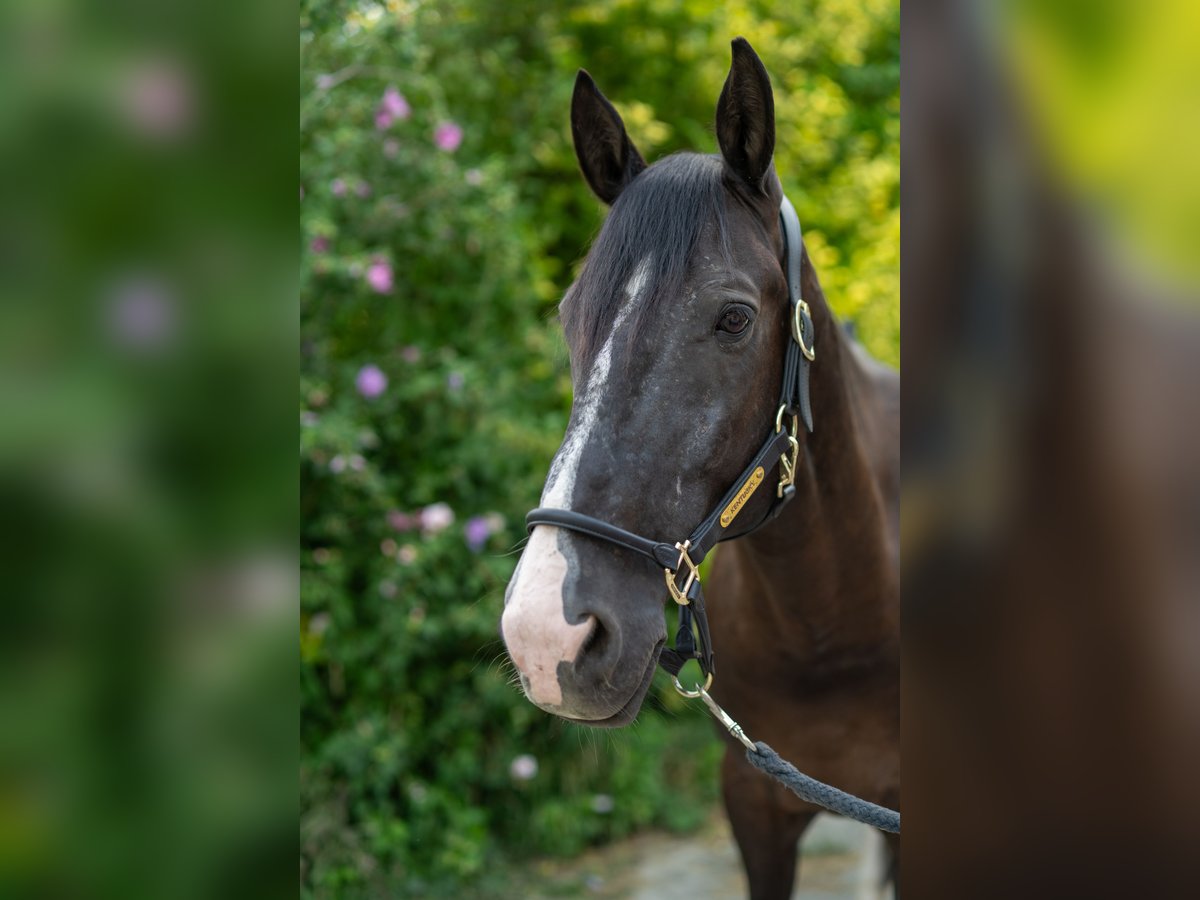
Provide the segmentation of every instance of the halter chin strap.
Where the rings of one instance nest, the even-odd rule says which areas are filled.
[[[789,291],[790,337],[786,350],[780,402],[774,428],[747,467],[716,506],[684,542],[656,542],[599,519],[572,510],[537,508],[525,517],[528,531],[540,524],[566,528],[641,554],[663,569],[668,592],[679,606],[679,624],[674,648],[663,647],[658,664],[676,678],[676,688],[682,690],[677,677],[683,665],[692,658],[698,661],[708,688],[714,675],[714,661],[698,566],[718,542],[751,533],[776,516],[795,494],[794,484],[799,453],[798,419],[810,433],[813,428],[809,389],[809,367],[814,358],[814,331],[810,310],[801,295],[802,236],[798,215],[785,195],[780,206],[781,229],[786,243],[784,265]],[[777,463],[780,469],[776,495],[763,518],[750,527],[735,531],[733,522]],[[790,417],[790,427],[783,421]]]

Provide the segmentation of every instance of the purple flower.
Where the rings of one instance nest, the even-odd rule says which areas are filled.
[[[355,187],[355,193],[361,198],[365,198],[371,195],[371,187],[366,181],[359,181]]]
[[[393,288],[393,271],[391,266],[386,260],[374,260],[367,269],[366,279],[371,288],[376,292],[382,294],[389,294]]]
[[[463,130],[457,123],[447,121],[439,123],[435,128],[434,141],[438,148],[447,152],[453,152],[457,150],[463,140]]]
[[[387,377],[377,366],[370,364],[361,368],[356,378],[356,388],[362,396],[369,399],[377,397],[386,390],[388,383]]]
[[[347,185],[343,178],[334,178],[330,185],[331,192],[334,196],[339,197],[345,196],[347,192]]]
[[[489,516],[474,516],[467,521],[464,527],[464,535],[468,548],[476,554],[482,550],[492,532],[492,523]]]
[[[323,235],[318,235],[313,237],[310,243],[310,251],[315,254],[322,254],[328,251],[330,244],[329,238]]]
[[[340,474],[346,469],[346,461],[344,457],[339,454],[334,456],[330,462],[329,465],[330,470],[335,474]]]
[[[451,391],[457,392],[462,389],[465,383],[465,378],[462,373],[455,371],[451,371],[447,377],[447,385]]]

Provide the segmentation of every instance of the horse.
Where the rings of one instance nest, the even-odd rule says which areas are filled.
[[[665,649],[663,566],[641,559],[622,542],[550,523],[578,513],[589,522],[610,522],[624,533],[676,540],[706,517],[755,456],[762,435],[780,431],[784,408],[776,404],[793,327],[780,210],[786,199],[774,167],[774,98],[768,71],[748,42],[738,37],[715,114],[719,154],[676,153],[648,165],[630,139],[620,116],[584,69],[577,74],[571,108],[573,142],[585,182],[611,210],[560,309],[575,396],[563,441],[550,466],[540,507],[566,512],[535,525],[506,591],[500,629],[527,698],[541,709],[574,722],[609,728],[634,721]],[[899,806],[899,374],[871,359],[835,321],[807,252],[800,251],[800,288],[811,317],[811,432],[791,421],[796,454],[755,475],[766,487],[739,491],[736,518],[706,580],[713,661],[720,664],[711,695],[756,738],[769,743],[804,772],[880,805]],[[818,811],[752,768],[729,735],[721,775],[724,804],[755,900],[790,896],[798,866],[798,841]],[[898,840],[889,839],[893,879],[898,871]],[[777,509],[786,483],[791,501]]]

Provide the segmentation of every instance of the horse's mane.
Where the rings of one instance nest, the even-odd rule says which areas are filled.
[[[662,159],[636,176],[615,201],[578,278],[561,304],[560,313],[565,334],[576,352],[581,371],[586,371],[600,342],[609,331],[624,300],[624,288],[643,259],[648,259],[647,283],[650,287],[639,308],[633,311],[632,338],[641,332],[644,321],[664,302],[681,295],[686,272],[700,235],[709,223],[717,229],[718,243],[724,255],[729,256],[722,160],[719,156],[680,152]]]

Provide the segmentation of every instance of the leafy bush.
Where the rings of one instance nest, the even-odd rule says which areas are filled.
[[[504,586],[512,571],[524,513],[535,502],[570,409],[570,379],[553,311],[602,215],[577,174],[566,121],[574,70],[586,64],[617,104],[647,158],[684,147],[711,151],[711,114],[728,62],[728,38],[745,33],[763,54],[779,91],[779,171],[805,222],[807,240],[832,300],[882,357],[898,362],[898,10],[893,3],[810,3],[774,10],[762,4],[674,3],[361,3],[304,1],[301,10],[301,209],[302,719],[301,823],[303,890],[311,897],[450,893],[487,878],[494,859],[535,853],[566,854],[645,826],[695,827],[716,796],[717,745],[703,716],[666,690],[655,691],[635,729],[608,735],[577,729],[535,710],[510,683],[497,628]]]

